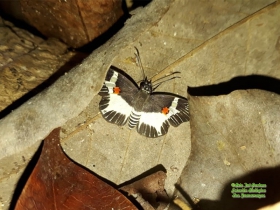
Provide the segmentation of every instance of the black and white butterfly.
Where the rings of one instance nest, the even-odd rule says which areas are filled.
[[[113,66],[111,66],[107,73],[104,84],[99,94],[102,98],[99,104],[99,108],[103,118],[109,122],[122,126],[128,122],[129,129],[136,126],[138,133],[147,137],[153,138],[165,135],[168,131],[170,125],[177,127],[182,123],[189,121],[189,107],[188,100],[180,96],[169,93],[152,92],[157,88],[160,83],[153,87],[151,81],[145,77],[138,88],[137,83],[126,74],[120,70]],[[138,61],[141,64],[138,51],[136,48]]]

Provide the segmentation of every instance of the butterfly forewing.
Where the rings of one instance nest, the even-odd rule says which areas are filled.
[[[103,86],[99,94],[102,98],[99,104],[99,108],[103,117],[109,122],[114,123],[121,126],[126,124],[132,110],[132,104],[134,95],[139,91],[138,87],[125,76],[119,72],[114,69],[116,68],[111,67],[108,72]]]

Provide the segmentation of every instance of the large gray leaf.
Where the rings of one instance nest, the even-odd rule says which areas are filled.
[[[183,172],[178,183],[185,193],[186,193],[192,198],[196,198],[201,200],[199,206],[205,209],[255,209],[279,201],[280,191],[279,192],[280,156],[280,96],[274,93],[258,90],[241,90],[230,93],[232,94],[213,97],[191,97],[190,103],[192,112],[191,124],[192,138],[192,148],[191,155]],[[237,183],[244,184],[246,183],[267,184],[267,193],[261,193],[266,195],[265,199],[232,198],[232,188],[231,183]]]

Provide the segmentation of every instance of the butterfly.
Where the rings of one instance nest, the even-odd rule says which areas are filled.
[[[137,84],[131,77],[119,69],[113,66],[111,66],[108,71],[102,88],[99,93],[102,98],[99,104],[99,108],[103,118],[109,122],[122,126],[128,122],[129,129],[136,127],[138,133],[149,138],[155,138],[166,134],[170,126],[171,125],[175,127],[179,126],[181,123],[189,121],[189,105],[187,99],[178,95],[169,93],[153,92],[161,83],[160,83],[153,87],[152,82],[145,77],[141,82],[139,87]],[[136,49],[137,53],[136,56],[143,70],[138,50]]]

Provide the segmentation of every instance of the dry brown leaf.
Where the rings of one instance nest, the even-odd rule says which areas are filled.
[[[47,37],[54,37],[61,40],[69,46],[76,48],[85,45],[109,29],[123,14],[122,1],[120,0],[109,0],[81,1],[80,0],[74,1],[70,0],[54,1],[50,0],[43,3],[35,0],[21,0],[17,1],[0,1],[0,9],[11,16],[27,22]]]
[[[166,178],[166,174],[162,171],[158,171],[141,179],[134,182],[130,184],[125,185],[119,189],[128,193],[128,195],[132,195],[138,202],[142,206],[144,210],[165,210],[168,205],[170,200],[165,191],[164,187],[164,183]]]
[[[60,145],[60,128],[55,128],[44,141],[43,147],[39,159],[21,193],[15,207],[16,210],[35,209],[47,209],[88,210],[103,210],[112,209],[121,210],[128,209],[135,210],[137,209],[125,196],[108,184],[98,178],[93,174],[74,162],[65,155]]]

